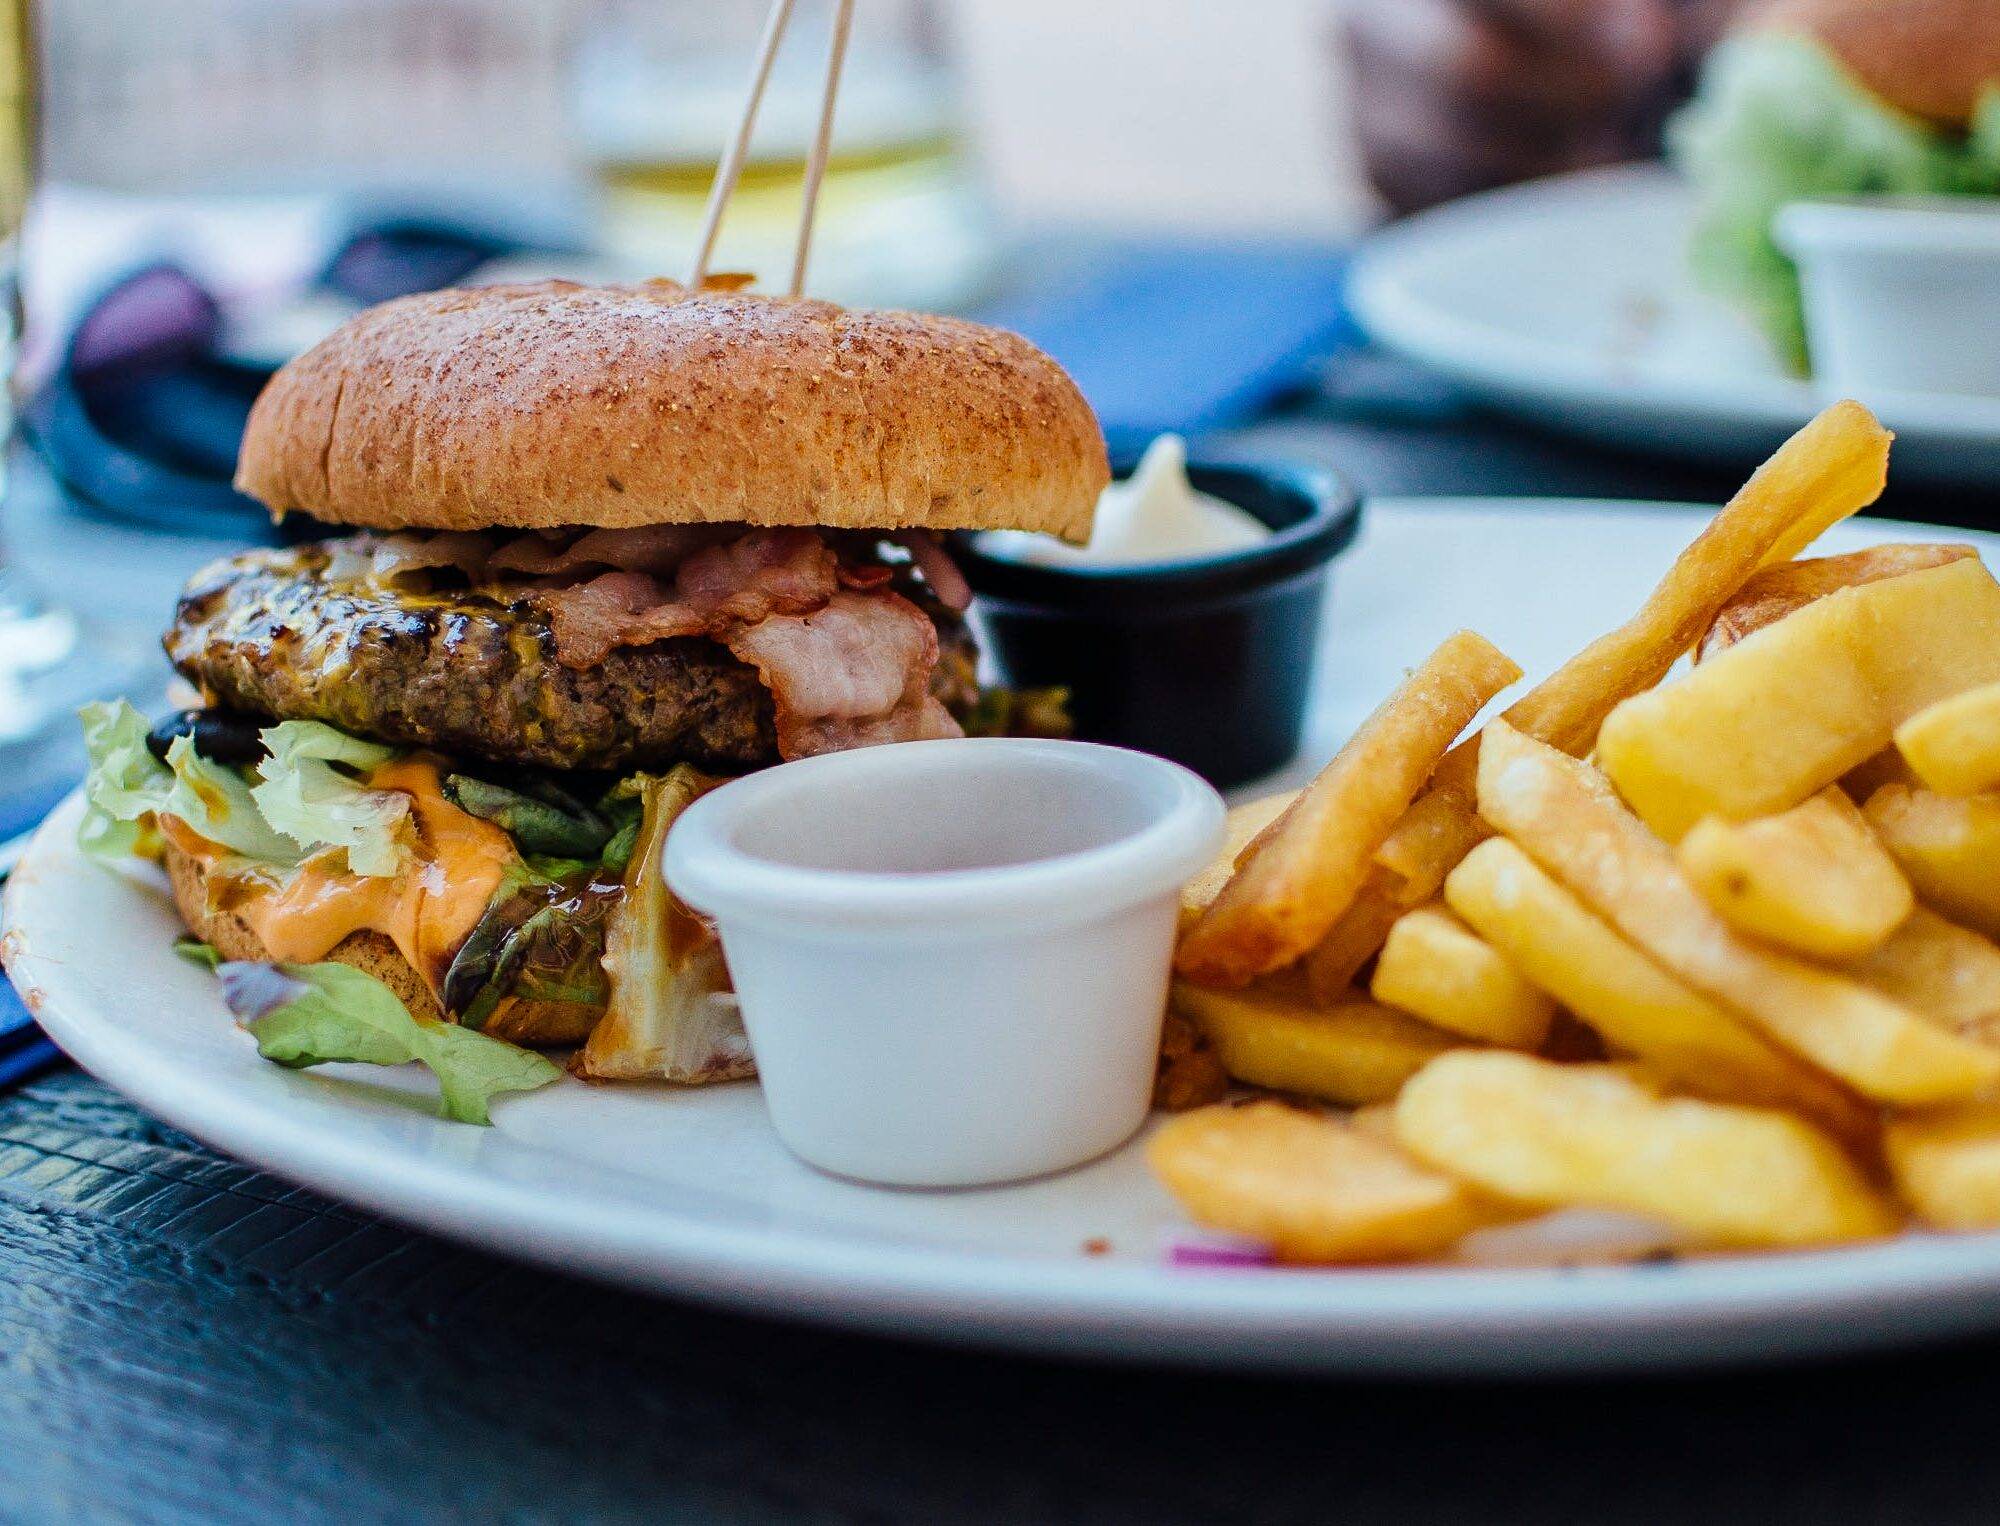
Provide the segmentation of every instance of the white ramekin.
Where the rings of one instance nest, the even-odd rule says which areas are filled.
[[[1780,210],[1773,229],[1778,244],[1799,268],[1814,379],[1831,392],[2000,395],[2000,199],[1932,197],[1795,203]]]
[[[757,773],[705,795],[677,821],[666,845],[664,872],[676,895],[717,922],[774,1125],[784,1143],[807,1162],[840,1175],[904,1186],[976,1185],[1057,1171],[1099,1156],[1128,1138],[1147,1116],[1181,885],[1220,848],[1224,808],[1214,790],[1187,769],[1141,753],[1073,742],[982,739],[903,744],[827,755]]]

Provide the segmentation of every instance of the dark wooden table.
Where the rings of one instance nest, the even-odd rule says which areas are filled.
[[[0,1520],[267,1523],[294,1520],[1005,1522],[1358,1521],[1373,1522],[1992,1521],[2000,1507],[2000,1350],[1986,1343],[1915,1357],[1699,1380],[1520,1386],[1310,1384],[1044,1363],[842,1335],[617,1293],[408,1233],[217,1157],[70,1070],[0,1102]]]
[[[2000,1517],[2000,1345],[1985,1343],[1833,1366],[1647,1382],[1531,1386],[1299,1383],[1040,1362],[869,1339],[622,1294],[413,1234],[218,1157],[72,1070],[0,1099],[0,1522],[255,1522],[309,1520],[1040,1522],[1323,1521],[1383,1522],[1981,1521]],[[1378,492],[1536,492],[1720,498],[1739,475],[1620,460],[1470,418],[1355,414],[1312,401],[1240,442],[1333,460]],[[1978,521],[1981,497],[1902,492],[1892,505],[1911,515]],[[59,566],[83,531],[46,522],[17,533]],[[166,607],[166,592],[106,588],[119,607]],[[135,555],[169,580],[192,552],[149,555]]]

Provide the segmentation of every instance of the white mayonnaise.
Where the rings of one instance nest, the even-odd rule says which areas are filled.
[[[1164,434],[1155,438],[1129,478],[1109,484],[1099,501],[1092,538],[1086,547],[1073,547],[1051,536],[1019,531],[982,532],[976,543],[986,554],[1041,565],[1133,565],[1234,551],[1256,545],[1269,537],[1271,530],[1243,508],[1192,488],[1186,473],[1186,445],[1180,435]]]

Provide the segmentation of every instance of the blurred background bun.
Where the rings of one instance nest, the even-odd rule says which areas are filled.
[[[1806,34],[1827,50],[1854,78],[1888,106],[1938,126],[1964,130],[1970,123],[1982,92],[2000,81],[2000,0],[1771,0],[1748,11],[1744,24],[1749,29],[1785,30]]]

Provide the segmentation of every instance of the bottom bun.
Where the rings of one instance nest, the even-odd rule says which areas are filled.
[[[211,904],[208,869],[196,859],[169,843],[165,845],[164,861],[178,912],[190,931],[230,960],[271,961],[272,955],[259,936],[239,915]],[[426,981],[384,934],[363,930],[348,935],[325,958],[346,964],[374,977],[392,990],[414,1017],[443,1021],[443,1011]],[[602,1009],[571,1003],[516,1001],[505,1003],[481,1031],[513,1043],[543,1047],[563,1047],[582,1043],[602,1015]]]

